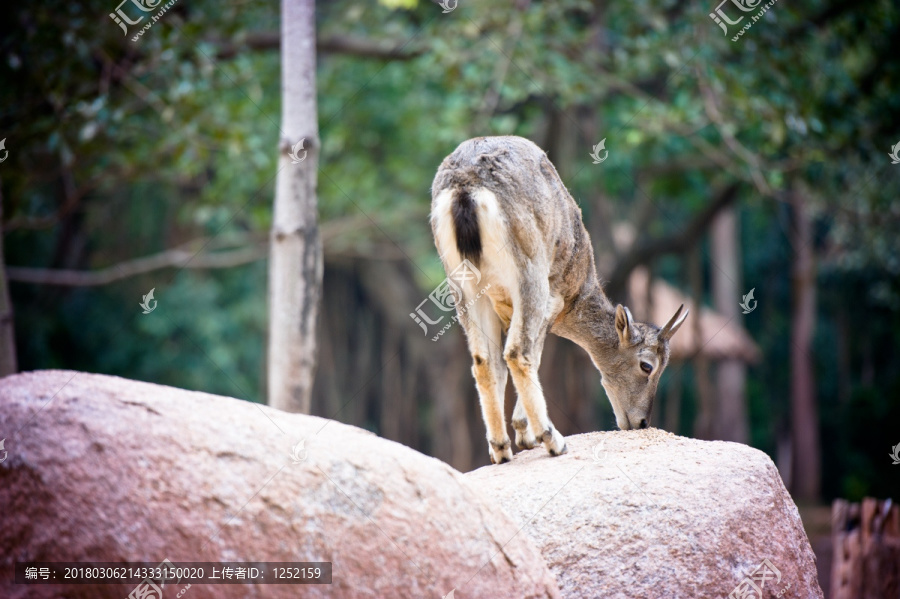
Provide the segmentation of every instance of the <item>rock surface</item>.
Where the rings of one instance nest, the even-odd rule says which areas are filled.
[[[519,535],[537,543],[558,580],[564,598],[664,598],[727,597],[752,574],[762,594],[735,594],[740,597],[822,598],[814,556],[796,508],[771,460],[762,452],[740,444],[687,439],[656,429],[583,434],[567,438],[569,453],[553,459],[541,448],[519,453],[510,464],[481,468],[464,475],[473,488],[503,507],[523,529]],[[756,570],[766,559],[779,573],[770,569]]]
[[[484,501],[466,485],[461,474],[441,462],[357,428],[315,417],[290,414],[243,401],[104,376],[62,371],[47,371],[11,376],[0,381],[0,433],[9,455],[0,464],[0,597],[125,598],[136,585],[12,585],[12,569],[15,561],[127,561],[157,563],[163,561],[333,561],[333,585],[300,586],[288,585],[194,585],[189,589],[166,587],[163,597],[175,597],[178,590],[186,599],[214,597],[443,597],[455,588],[455,599],[474,597],[560,597],[554,578],[534,546],[499,507]]]

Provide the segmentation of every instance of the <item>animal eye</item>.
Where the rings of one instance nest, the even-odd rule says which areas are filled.
[[[651,373],[653,369],[652,365],[646,362],[641,362],[640,365],[641,369],[646,373],[649,374]]]

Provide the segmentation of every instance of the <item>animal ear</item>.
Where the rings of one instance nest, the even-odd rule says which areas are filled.
[[[616,308],[615,327],[622,347],[627,347],[633,344],[636,338],[636,333],[633,326],[633,318],[628,308],[619,304]]]
[[[658,339],[668,341],[677,331],[683,323],[690,312],[684,309],[684,305],[682,304],[667,324],[663,327],[658,335]]]

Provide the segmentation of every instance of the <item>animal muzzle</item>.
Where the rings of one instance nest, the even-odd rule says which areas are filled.
[[[648,414],[645,416],[632,416],[626,415],[625,422],[616,422],[621,430],[645,429],[650,426],[650,415]]]

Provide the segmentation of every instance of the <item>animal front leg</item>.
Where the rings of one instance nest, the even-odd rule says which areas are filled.
[[[533,436],[541,441],[551,455],[561,455],[567,451],[565,439],[553,425],[548,416],[544,395],[537,375],[542,347],[542,342],[535,342],[533,337],[523,334],[523,329],[516,326],[515,316],[505,348],[504,356],[515,385],[520,402],[527,417],[526,419]]]

